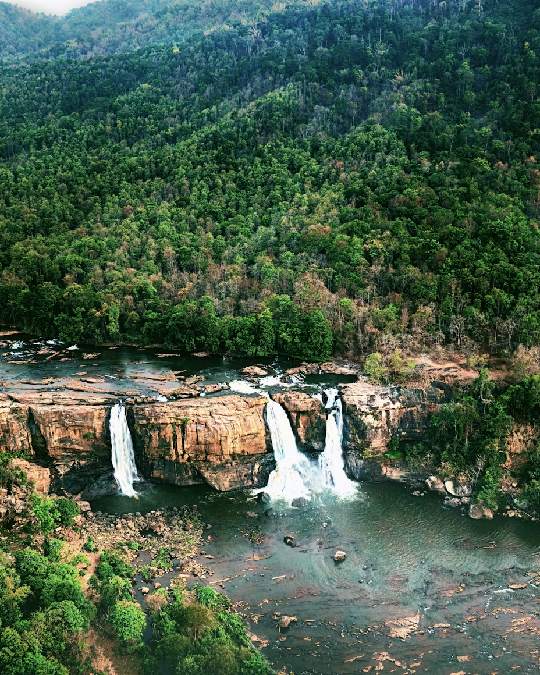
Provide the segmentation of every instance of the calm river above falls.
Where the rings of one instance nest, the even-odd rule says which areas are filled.
[[[474,521],[443,505],[437,496],[414,497],[400,484],[359,484],[357,497],[347,501],[320,500],[302,509],[269,507],[254,501],[248,494],[217,494],[201,488],[169,488],[146,485],[137,501],[119,497],[104,498],[94,503],[94,508],[117,513],[175,505],[196,505],[202,519],[211,526],[209,540],[201,560],[211,573],[204,582],[222,586],[248,619],[254,633],[269,644],[263,649],[274,665],[299,673],[417,672],[442,673],[488,673],[539,672],[539,593],[535,580],[540,560],[540,526],[509,519]],[[296,616],[298,621],[280,633],[275,614]],[[332,557],[337,548],[347,551],[346,561],[336,564]],[[286,534],[294,537],[297,545],[292,549],[282,541]]]

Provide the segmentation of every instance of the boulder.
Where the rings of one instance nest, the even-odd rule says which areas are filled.
[[[296,623],[297,621],[297,616],[292,616],[284,615],[279,618],[278,625],[280,630],[285,630],[289,628],[292,623]]]
[[[298,508],[302,508],[308,505],[309,504],[309,500],[307,498],[303,497],[297,497],[292,500],[291,505],[293,507]]]
[[[286,545],[290,547],[296,547],[296,541],[293,535],[287,535],[285,536],[284,536],[283,540]]]
[[[268,375],[268,371],[262,367],[253,365],[255,366],[249,366],[242,369],[241,372],[245,377],[255,378],[264,377]]]
[[[472,484],[462,481],[449,479],[444,482],[445,489],[451,496],[456,497],[470,497],[472,493]]]
[[[333,556],[334,561],[337,563],[343,562],[346,558],[347,557],[347,553],[345,551],[337,549]]]
[[[494,511],[481,503],[472,503],[469,507],[469,517],[473,519],[493,519],[494,515]]]
[[[425,482],[427,487],[430,491],[437,492],[441,494],[446,494],[446,490],[444,482],[439,477],[432,475],[427,478]]]

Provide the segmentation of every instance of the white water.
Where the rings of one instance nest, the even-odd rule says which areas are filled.
[[[266,409],[266,417],[271,436],[276,463],[276,468],[269,476],[268,484],[262,491],[269,495],[272,500],[283,500],[290,503],[297,498],[309,498],[313,479],[313,468],[310,462],[297,448],[295,437],[285,410],[276,402],[269,398]]]
[[[112,462],[114,470],[114,476],[122,495],[136,498],[137,494],[133,487],[133,483],[139,480],[135,460],[132,440],[126,417],[125,409],[122,403],[118,403],[112,406],[109,425],[110,430],[112,453]]]
[[[342,404],[339,398],[337,389],[330,389],[325,392],[327,396],[326,408],[328,412],[326,425],[325,448],[317,460],[320,473],[320,480],[323,488],[331,490],[339,497],[348,497],[357,493],[357,485],[346,476],[342,446],[343,426]]]

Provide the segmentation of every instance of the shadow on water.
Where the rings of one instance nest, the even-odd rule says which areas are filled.
[[[254,632],[268,643],[265,652],[277,667],[285,665],[296,673],[352,673],[381,663],[405,673],[391,661],[378,661],[383,653],[418,672],[507,672],[518,665],[522,672],[537,672],[538,664],[533,654],[540,629],[536,624],[538,595],[528,573],[538,568],[540,536],[539,525],[501,518],[490,521],[472,521],[457,510],[445,509],[437,496],[414,497],[401,485],[384,483],[359,485],[357,498],[342,502],[326,496],[301,509],[261,505],[247,493],[219,494],[202,487],[180,488],[144,484],[137,501],[115,496],[95,501],[93,508],[111,512],[146,511],[165,506],[196,506],[203,520],[212,526],[205,552],[214,558],[203,560],[213,574],[207,579],[234,599],[248,619]],[[393,622],[411,616],[414,630],[403,640],[396,636]],[[274,613],[297,616],[298,620],[287,632],[279,632]],[[348,553],[345,561],[337,565],[332,558],[338,548]],[[283,541],[285,534],[294,538],[296,546],[290,548]],[[513,590],[508,584],[526,582],[526,588]],[[468,657],[464,669],[456,656]]]

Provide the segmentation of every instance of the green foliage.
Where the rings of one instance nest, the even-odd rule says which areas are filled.
[[[2,55],[15,61],[0,72],[0,300],[3,320],[39,336],[61,336],[65,341],[163,343],[184,351],[232,352],[258,358],[279,353],[308,360],[324,360],[334,351],[349,355],[429,348],[444,341],[462,350],[474,342],[499,353],[540,344],[540,242],[538,236],[538,103],[539,15],[532,0],[494,0],[479,7],[476,0],[449,0],[445,3],[391,2],[285,2],[277,9],[270,1],[196,3],[134,0],[130,5],[103,2],[62,20],[31,17],[12,8],[1,7]],[[22,54],[40,55],[39,66]]]
[[[226,598],[210,587],[198,586],[195,590],[195,602],[185,603],[178,594],[154,616],[154,630],[148,657],[145,666],[145,672],[152,673],[158,667],[168,672],[203,675],[210,672],[222,675],[271,675],[272,671],[265,659],[252,647],[243,622],[240,616],[229,610],[229,603]]]
[[[132,566],[125,562],[119,554],[113,551],[103,551],[100,556],[100,559],[96,568],[95,576],[98,582],[105,582],[116,576],[126,579],[132,580],[135,571]]]
[[[363,370],[366,375],[372,380],[376,382],[386,382],[389,376],[388,368],[385,366],[383,356],[377,352],[373,352],[364,360]]]
[[[131,652],[139,650],[142,646],[142,642],[144,631],[146,627],[146,615],[138,603],[130,600],[118,600],[112,607],[108,614],[108,620],[111,626],[115,636],[121,643],[125,650]]]
[[[22,548],[16,551],[13,559],[0,553],[0,672],[12,675],[40,674],[45,675],[65,675],[69,673],[84,672],[84,659],[82,655],[83,637],[94,614],[93,605],[84,597],[76,567],[57,561],[58,546],[56,540],[50,540],[48,556],[44,556],[34,549]]]
[[[13,456],[11,453],[5,452],[0,452],[0,487],[4,488],[10,491],[16,486],[20,486],[27,485],[27,479],[23,471],[14,467],[11,460]]]
[[[30,499],[32,512],[37,522],[37,527],[40,532],[47,534],[51,532],[56,528],[60,526],[69,526],[73,524],[73,520],[80,512],[78,505],[73,500],[66,498],[45,497],[35,494]]]

